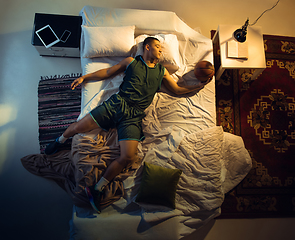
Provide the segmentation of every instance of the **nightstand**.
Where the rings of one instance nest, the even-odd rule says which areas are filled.
[[[81,16],[60,15],[52,14],[35,13],[34,25],[32,35],[32,44],[37,50],[41,56],[69,57],[80,57],[80,53],[79,50],[80,46],[81,28],[82,20]],[[71,33],[68,38],[65,42],[60,41],[51,47],[47,48],[45,47],[35,32],[36,31],[42,28],[48,24],[56,34],[59,39],[61,37],[65,30],[67,30]]]
[[[220,66],[216,74],[216,79],[220,79],[221,76],[225,69],[255,69],[251,79],[254,80],[259,76],[266,67],[264,44],[262,32],[260,27],[248,27],[247,30],[246,41],[248,52],[248,59],[228,57],[228,42],[236,41],[233,36],[234,30],[241,28],[241,26],[233,25],[219,25],[217,30],[212,40],[214,46],[219,45],[220,51]]]

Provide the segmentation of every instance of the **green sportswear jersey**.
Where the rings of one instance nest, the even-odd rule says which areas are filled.
[[[141,56],[136,56],[136,58],[130,63],[125,71],[125,76],[121,85],[120,86],[120,91],[119,95],[123,97],[126,101],[132,104],[133,106],[142,110],[146,109],[151,103],[153,99],[156,92],[160,89],[165,70],[165,68],[160,64],[158,64],[154,67],[149,67],[144,61]]]

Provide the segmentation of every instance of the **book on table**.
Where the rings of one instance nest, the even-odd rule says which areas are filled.
[[[243,43],[238,42],[234,40],[232,40],[227,42],[227,57],[230,58],[247,59],[248,59],[248,45],[247,41]]]

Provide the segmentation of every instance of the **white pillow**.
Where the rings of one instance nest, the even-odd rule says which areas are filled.
[[[82,56],[85,58],[90,58],[106,56],[126,56],[130,55],[130,51],[134,43],[134,36],[135,26],[110,27],[94,27],[82,26],[82,30],[84,35],[85,44]]]
[[[151,36],[156,38],[160,41],[162,50],[162,54],[160,59],[160,63],[164,65],[171,65],[176,66],[178,69],[180,65],[179,46],[177,36],[172,34],[159,34],[157,35]],[[137,37],[136,36],[135,40],[137,47],[137,51],[135,55],[135,56],[139,55],[143,55],[143,42],[146,37],[149,37],[149,35],[141,35]]]

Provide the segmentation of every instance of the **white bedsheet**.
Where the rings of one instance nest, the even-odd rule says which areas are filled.
[[[222,127],[216,127],[215,84],[214,78],[206,87],[197,93],[179,97],[173,96],[163,88],[156,94],[152,103],[146,110],[147,115],[143,122],[143,128],[146,138],[139,146],[139,154],[143,157],[144,161],[170,168],[178,168],[183,170],[177,189],[176,210],[170,210],[157,206],[135,204],[134,201],[140,181],[141,168],[124,182],[127,196],[118,203],[108,207],[101,215],[90,213],[82,209],[75,207],[72,223],[72,239],[95,239],[96,234],[101,234],[103,239],[120,239],[126,235],[125,239],[180,239],[220,214],[220,207],[223,201],[224,194],[237,185],[246,175],[251,168],[251,159],[240,137],[223,132]],[[213,63],[212,41],[203,36],[186,25],[175,13],[162,11],[154,11],[127,9],[113,9],[85,6],[80,13],[83,18],[83,24],[90,26],[123,26],[136,25],[135,35],[144,34],[171,33],[177,36],[179,44],[181,63],[177,72],[172,75],[177,82],[176,74],[182,76],[187,84],[195,84],[196,80],[193,74],[194,64],[200,60],[207,60]],[[83,85],[82,90],[81,118],[99,104],[117,92],[124,75],[120,75],[111,79],[98,82],[89,82]],[[102,57],[100,58],[81,58],[81,63],[84,75],[102,68],[111,67],[123,58],[117,57]],[[123,228],[125,232],[112,233],[112,223]],[[84,47],[82,33],[81,46],[81,53]],[[88,226],[98,226],[95,229]],[[131,206],[136,206],[134,210]]]

